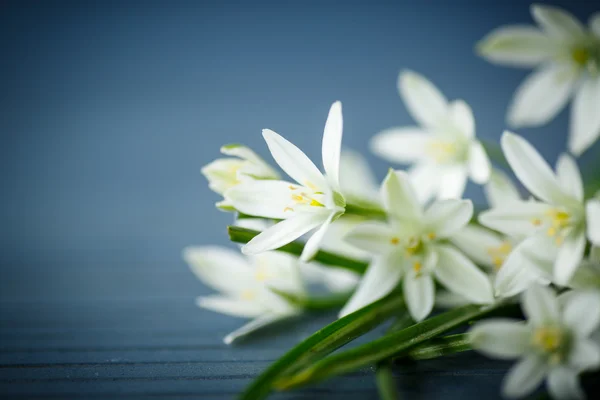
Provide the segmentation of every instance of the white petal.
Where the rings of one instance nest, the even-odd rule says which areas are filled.
[[[341,102],[337,101],[331,106],[324,130],[322,145],[322,156],[324,169],[328,180],[330,184],[335,190],[339,191],[339,172],[341,147],[343,128],[342,106]]]
[[[521,397],[531,393],[534,389],[538,387],[543,380],[547,372],[547,368],[543,361],[538,356],[530,355],[520,361],[510,369],[503,382],[502,392],[503,396],[513,398]]]
[[[473,348],[489,357],[504,359],[510,359],[517,358],[524,354],[529,348],[530,344],[530,331],[523,321],[501,318],[494,318],[478,322],[469,332],[470,340],[472,344]]]
[[[558,203],[562,202],[565,196],[553,172],[548,164],[531,144],[520,136],[507,131],[502,134],[501,143],[503,151],[513,171],[521,182],[532,194],[545,201],[551,203]]]
[[[556,297],[552,290],[546,287],[535,284],[528,288],[523,294],[522,307],[524,313],[527,317],[529,321],[536,325],[542,325],[547,323],[560,321],[560,307]]]
[[[223,247],[209,246],[201,246],[197,247],[186,247],[183,252],[183,257],[188,264],[193,273],[203,282],[207,285],[221,292],[231,294],[235,294],[240,292],[248,287],[248,282],[253,280],[254,271],[250,264],[238,253],[234,251]]]
[[[556,168],[557,177],[560,184],[565,192],[577,200],[582,201],[584,196],[584,190],[582,178],[578,167],[574,159],[567,154],[563,153],[559,157]]]
[[[217,312],[233,316],[248,318],[254,318],[266,313],[266,307],[257,301],[249,301],[240,299],[236,299],[218,295],[199,297],[196,300],[197,306]]]
[[[538,28],[531,26],[503,26],[492,31],[477,44],[477,50],[485,59],[493,63],[504,65],[526,67],[533,67],[550,58],[554,53],[554,47],[552,42]]]
[[[461,134],[467,138],[473,138],[475,135],[475,123],[471,107],[467,103],[462,100],[455,100],[450,103],[448,111],[451,119],[454,126]]]
[[[447,102],[443,94],[429,81],[423,76],[412,71],[406,70],[400,73],[398,80],[398,88],[402,98],[413,118],[421,125],[427,127],[436,127],[438,121],[446,115],[447,109]]]
[[[585,395],[580,386],[577,372],[565,367],[556,367],[551,370],[548,375],[548,390],[554,400],[568,400],[585,399]]]
[[[395,171],[390,169],[381,187],[381,196],[386,209],[390,214],[400,219],[415,220],[419,220],[422,215],[422,209],[412,185],[409,176],[403,171]]]
[[[240,158],[251,162],[258,165],[265,166],[269,168],[265,161],[252,150],[246,146],[238,144],[231,144],[229,145],[222,146],[220,150],[222,154]]]
[[[407,275],[403,282],[403,290],[406,303],[409,312],[415,321],[420,322],[428,316],[433,308],[435,296],[435,289],[433,279],[428,275],[422,275],[418,277]]]
[[[391,292],[397,285],[401,278],[402,272],[402,267],[397,260],[390,256],[379,256],[374,258],[353,295],[340,312],[339,316],[342,317],[366,306],[382,298]]]
[[[587,236],[592,243],[597,246],[600,246],[600,200],[593,199],[587,202],[586,207]]]
[[[568,364],[579,371],[583,370],[596,369],[600,364],[600,348],[598,343],[591,339],[586,339],[576,338],[571,345],[569,353]]]
[[[344,238],[345,241],[358,248],[373,254],[381,254],[390,252],[393,248],[393,244],[392,240],[395,233],[390,226],[382,222],[373,221],[369,221],[360,224],[350,231]]]
[[[475,141],[470,145],[469,152],[469,158],[468,165],[469,175],[474,182],[478,184],[486,184],[490,178],[491,172],[491,163],[483,146],[479,141]]]
[[[554,267],[554,282],[562,286],[567,285],[573,274],[581,262],[583,257],[586,243],[586,239],[583,232],[578,233],[574,232],[566,237],[560,246],[558,252]]]
[[[493,268],[495,265],[490,254],[490,250],[496,249],[503,245],[505,242],[501,236],[490,230],[476,225],[468,225],[451,235],[450,241],[474,261],[478,264]]]
[[[340,167],[341,172],[340,179],[341,192],[345,197],[349,197],[364,202],[379,203],[379,184],[370,167],[366,160],[360,153],[344,149],[341,154]]]
[[[585,292],[575,292],[567,299],[563,309],[563,322],[581,337],[587,337],[600,326],[600,294],[594,291],[587,291]]]
[[[481,224],[487,227],[498,231],[512,237],[528,236],[534,233],[539,227],[534,223],[543,216],[553,207],[547,204],[531,201],[514,202],[481,213],[478,219]]]
[[[330,212],[327,210],[320,212],[300,213],[293,217],[280,222],[256,236],[252,240],[242,247],[242,252],[246,254],[257,254],[264,251],[273,250],[291,242],[325,222],[329,218]]]
[[[201,172],[209,182],[209,188],[213,191],[219,194],[223,194],[226,190],[239,184],[239,181],[237,177],[236,171],[243,166],[244,161],[237,159],[224,158],[222,159],[217,159],[201,168]]]
[[[387,129],[379,133],[372,138],[370,142],[371,151],[375,154],[389,161],[399,163],[412,163],[421,159],[426,155],[426,148],[428,143],[431,139],[431,136],[421,129],[417,127],[401,127]]]
[[[425,219],[427,228],[430,232],[435,233],[436,237],[442,238],[450,236],[467,225],[473,214],[473,206],[471,200],[455,200],[449,199],[433,202],[428,208],[425,213]]]
[[[508,123],[515,128],[537,126],[544,125],[563,109],[570,97],[573,90],[576,77],[572,71],[563,66],[551,65],[541,67],[529,75],[517,89],[514,96],[508,111]]]
[[[239,211],[247,215],[258,216],[267,218],[282,219],[288,218],[296,214],[288,207],[292,201],[292,193],[289,182],[273,180],[256,180],[249,182],[244,182],[228,190],[225,195],[228,201]]]
[[[493,291],[488,277],[480,270],[466,257],[461,253],[450,246],[445,245],[441,245],[436,247],[438,255],[438,262],[434,271],[437,279],[443,286],[455,293],[460,294],[472,302],[478,304],[488,304],[494,301]]]
[[[273,157],[279,166],[293,179],[301,185],[310,187],[315,186],[320,189],[324,189],[328,187],[322,174],[310,159],[297,147],[278,134],[268,129],[263,129],[263,136]]]
[[[584,27],[582,25],[575,17],[566,11],[560,8],[551,6],[536,4],[531,5],[531,12],[534,19],[547,34],[562,39],[576,39],[585,35]]]
[[[591,31],[599,38],[600,38],[600,12],[596,12],[590,17],[589,22],[589,26]]]
[[[576,270],[568,285],[570,288],[577,289],[595,289],[600,288],[600,262],[592,260],[592,255],[591,253],[589,259],[582,262]]]
[[[438,199],[458,199],[462,198],[467,180],[467,169],[461,165],[455,165],[453,166],[447,166],[442,169],[441,183],[437,195]]]
[[[470,301],[464,297],[458,294],[445,290],[441,290],[436,293],[435,298],[435,308],[443,308],[450,309],[470,304]]]
[[[600,135],[600,103],[600,76],[586,78],[576,93],[571,109],[569,139],[568,143],[570,151],[577,156],[584,152],[588,148],[597,140]]]
[[[300,258],[301,261],[306,262],[310,261],[315,255],[318,251],[321,243],[332,221],[336,214],[332,212],[329,216],[315,232],[311,236],[306,243]]]
[[[485,185],[484,190],[488,203],[493,208],[500,207],[512,202],[521,200],[520,193],[510,178],[500,170],[494,169],[491,174],[489,182]]]
[[[408,171],[413,187],[420,202],[424,203],[431,199],[438,189],[441,183],[442,177],[442,172],[444,168],[432,163],[418,163]]]
[[[240,337],[245,336],[263,327],[271,324],[289,316],[272,314],[268,314],[259,317],[251,321],[244,325],[240,328],[232,332],[226,336],[223,340],[225,344],[230,344]]]

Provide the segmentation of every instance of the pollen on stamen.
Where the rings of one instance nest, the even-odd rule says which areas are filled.
[[[289,185],[288,188],[293,191],[297,189],[298,188],[292,185]]]
[[[282,210],[285,212],[290,211],[294,211],[294,209],[290,207],[286,207]]]
[[[252,300],[256,297],[256,293],[253,290],[247,289],[243,291],[242,292],[240,296],[243,300]]]
[[[413,269],[417,277],[421,275],[422,268],[423,266],[421,262],[417,261],[413,264]]]
[[[540,226],[542,223],[541,219],[537,218],[533,218],[531,221],[531,223],[535,226]]]
[[[399,239],[398,237],[394,237],[390,239],[390,243],[393,245],[398,245],[399,243]]]
[[[431,232],[427,234],[427,238],[430,240],[432,240],[436,238],[436,234],[435,232]]]

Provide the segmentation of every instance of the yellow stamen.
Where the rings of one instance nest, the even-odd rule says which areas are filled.
[[[243,291],[242,292],[240,297],[244,300],[252,300],[256,298],[256,294],[255,291],[248,289],[247,289]]]
[[[297,202],[304,202],[305,200],[303,196],[295,194],[294,193],[291,197],[293,198],[291,199]]]
[[[543,351],[549,353],[553,353],[560,349],[564,342],[565,337],[561,329],[554,327],[539,327],[534,333],[532,341],[534,346]]]
[[[542,223],[541,219],[537,218],[535,218],[531,220],[531,223],[535,226],[540,226]]]
[[[423,266],[421,265],[423,264],[417,261],[413,265],[413,269],[416,274],[420,274],[421,271]]]
[[[399,239],[398,237],[394,237],[390,239],[390,243],[393,245],[398,245],[399,243]]]
[[[312,199],[311,203],[310,201],[310,206],[313,206],[324,207],[324,204],[321,203],[314,199]]]
[[[294,209],[290,207],[285,207],[283,211],[285,212],[288,211],[294,211]]]
[[[434,240],[436,237],[436,233],[432,232],[431,232],[427,234],[427,238],[430,240]]]
[[[298,188],[292,185],[289,185],[288,188],[293,191],[294,190],[295,190]]]
[[[590,54],[588,50],[584,48],[575,48],[571,53],[572,58],[578,65],[583,66],[587,63],[590,57]]]
[[[486,249],[487,254],[491,257],[493,264],[497,272],[501,268],[506,258],[512,250],[512,246],[510,242],[504,241],[501,245],[497,247],[493,247]]]

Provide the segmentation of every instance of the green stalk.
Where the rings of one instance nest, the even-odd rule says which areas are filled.
[[[390,362],[383,362],[378,365],[375,375],[376,375],[376,380],[379,396],[381,400],[400,400],[395,380],[392,371]]]
[[[319,361],[295,374],[281,379],[276,383],[276,387],[281,390],[286,390],[320,381],[374,364],[402,354],[408,350],[433,338],[469,322],[477,320],[499,311],[511,310],[518,306],[510,304],[499,304],[491,306],[470,305],[461,307],[445,312],[397,332],[390,333],[377,340],[337,354]]]
[[[290,303],[295,305],[299,308],[310,311],[319,311],[328,310],[336,308],[341,308],[350,299],[352,292],[333,294],[325,296],[322,295],[313,297],[307,296],[299,296],[282,291],[275,288],[270,288],[271,291]]]
[[[314,260],[324,265],[340,267],[348,270],[362,274],[366,269],[369,263],[356,260],[337,254],[321,250],[315,255]],[[228,226],[228,233],[231,241],[238,243],[247,243],[261,232],[236,226]],[[276,250],[299,256],[300,256],[304,247],[304,243],[295,241],[281,247]]]
[[[320,359],[340,347],[373,329],[397,313],[404,305],[402,297],[396,291],[381,299],[328,325],[315,333],[290,350],[268,368],[241,394],[240,399],[245,400],[256,400],[265,398],[272,390],[275,381],[285,375],[290,375]]]
[[[472,348],[467,334],[457,334],[433,339],[408,351],[406,356],[414,360],[425,360],[466,351],[472,350]]]
[[[373,205],[346,204],[345,209],[345,215],[354,215],[366,217],[370,219],[378,219],[385,220],[387,217],[386,211]]]

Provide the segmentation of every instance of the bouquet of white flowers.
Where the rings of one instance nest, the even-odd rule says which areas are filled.
[[[538,67],[517,90],[506,119],[512,128],[541,125],[551,120],[573,96],[568,151],[559,157],[554,171],[526,138],[505,130],[499,146],[477,140],[472,109],[462,100],[448,100],[429,80],[413,71],[402,71],[397,82],[401,98],[418,125],[386,129],[372,138],[371,151],[389,161],[409,165],[405,171],[390,169],[380,186],[359,154],[341,152],[343,126],[342,103],[334,102],[326,119],[322,144],[322,171],[296,146],[270,129],[261,132],[273,157],[287,179],[252,150],[242,145],[226,145],[220,150],[230,158],[219,159],[202,168],[212,190],[223,196],[216,207],[236,214],[236,222],[228,228],[231,241],[242,244],[241,253],[212,246],[188,247],[183,255],[198,278],[222,294],[197,299],[198,306],[252,320],[224,338],[226,344],[273,322],[313,310],[340,309],[339,319],[302,341],[264,372],[240,397],[244,399],[262,399],[274,390],[288,390],[373,365],[382,399],[395,398],[389,369],[395,358],[425,359],[473,349],[494,358],[520,358],[505,378],[502,392],[505,397],[520,397],[534,391],[545,378],[550,395],[558,399],[584,398],[578,374],[600,368],[600,193],[582,179],[576,159],[600,137],[600,13],[593,15],[587,28],[564,10],[535,4],[530,11],[538,26],[506,26],[494,30],[477,45],[480,54],[492,63]],[[389,320],[395,320],[385,334],[376,340],[330,355],[333,351]],[[475,208],[470,199],[461,199],[468,179],[484,187],[490,209]],[[444,334],[479,320],[464,334]],[[496,167],[509,167],[519,182],[514,182]],[[309,291],[315,283],[321,284],[328,293]],[[450,309],[431,317],[434,306]]]

